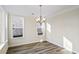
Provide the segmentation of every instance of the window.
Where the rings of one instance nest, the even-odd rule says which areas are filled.
[[[19,16],[12,16],[12,24],[13,34],[13,38],[19,37],[23,37],[23,36],[24,32],[23,34],[24,26],[24,18]]]
[[[37,34],[40,35],[45,35],[45,23],[44,22],[40,24],[41,23],[38,23],[36,24],[37,30]]]

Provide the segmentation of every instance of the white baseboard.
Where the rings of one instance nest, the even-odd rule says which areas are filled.
[[[65,49],[67,48],[65,48],[61,45],[57,43],[53,42],[53,43],[47,40],[49,43],[54,44],[63,48]],[[76,51],[72,51],[73,55],[74,54],[78,54],[78,52]],[[67,50],[70,52],[71,52],[71,51]]]

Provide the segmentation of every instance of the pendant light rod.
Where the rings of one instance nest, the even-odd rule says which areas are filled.
[[[42,10],[41,9],[42,5],[40,5],[40,15],[41,17],[41,12]]]
[[[41,10],[42,5],[40,5],[40,24],[41,26],[42,16],[42,8]]]

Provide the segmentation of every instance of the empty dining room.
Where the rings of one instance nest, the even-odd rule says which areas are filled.
[[[78,47],[79,43],[79,5],[0,5],[0,54],[78,54],[79,52],[79,45]]]

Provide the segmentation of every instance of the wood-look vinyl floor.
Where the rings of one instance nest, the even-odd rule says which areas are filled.
[[[65,50],[64,52],[64,49],[56,45],[50,43],[46,41],[42,42],[40,42],[28,44],[20,46],[12,47],[9,48],[7,54],[65,54],[66,53],[68,54],[71,53]]]

